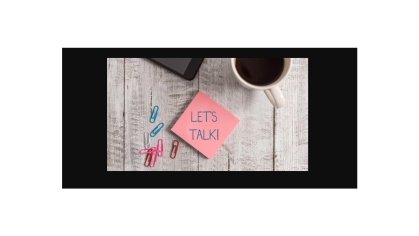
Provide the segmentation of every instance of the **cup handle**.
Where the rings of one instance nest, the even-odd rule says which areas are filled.
[[[284,106],[285,104],[285,99],[281,90],[278,86],[265,91],[265,93],[272,104],[275,108],[280,108]]]

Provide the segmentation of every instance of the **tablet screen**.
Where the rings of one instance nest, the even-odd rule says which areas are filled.
[[[151,58],[154,60],[172,69],[181,74],[184,74],[190,63],[192,59],[193,58]]]

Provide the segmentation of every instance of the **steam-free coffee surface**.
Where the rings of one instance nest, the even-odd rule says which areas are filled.
[[[283,71],[284,67],[284,58],[236,58],[236,67],[238,72],[243,79],[249,83],[255,85],[263,86],[268,85],[276,81],[281,75]]]

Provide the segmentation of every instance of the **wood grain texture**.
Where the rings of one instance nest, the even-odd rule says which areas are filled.
[[[126,110],[125,151],[126,149],[125,170],[130,171],[194,171],[198,170],[198,152],[175,135],[170,130],[197,93],[198,80],[187,81],[160,67],[145,59],[139,58],[127,59],[125,67],[126,75],[125,98]],[[144,132],[151,132],[161,121],[165,124],[164,128],[154,137],[150,139],[151,146],[157,146],[158,139],[164,139],[165,152],[164,157],[159,157],[155,167],[153,168],[148,168],[144,166],[145,156],[139,153],[140,150],[145,148],[144,139]],[[176,159],[169,158],[172,143],[175,139],[179,140],[180,144]],[[155,123],[150,123],[149,121],[154,105],[159,105],[159,110],[157,119]]]
[[[294,59],[293,68],[289,76],[279,84],[287,101],[284,108],[275,110],[262,91],[247,90],[236,81],[232,72],[229,58],[206,58],[195,80],[187,81],[145,59],[136,58],[128,59],[108,59],[107,83],[108,87],[108,111],[107,167],[108,171],[260,171],[308,171],[308,59]],[[240,122],[211,161],[207,158],[170,131],[177,120],[195,96],[199,89],[238,118]],[[165,152],[164,157],[159,157],[155,168],[144,167],[145,155],[138,154],[140,150],[145,148],[144,139],[144,132],[150,132],[161,122],[165,122],[165,127],[157,136],[151,139],[151,145],[156,147],[158,138],[164,139]],[[179,151],[175,160],[169,158],[172,142],[176,139],[180,141]],[[160,106],[159,114],[156,122],[152,124],[149,120],[154,105]]]
[[[124,171],[124,59],[115,59],[107,59],[107,171]]]
[[[275,170],[280,171],[308,171],[308,59],[295,58],[293,62],[293,67],[291,73],[285,80],[281,82],[280,86],[287,101],[285,107],[276,110],[275,115]]]
[[[199,161],[200,166],[199,170],[203,170],[207,171],[212,170],[247,171],[272,171],[274,162],[273,157],[273,108],[262,91],[252,91],[243,87],[234,79],[229,58],[206,58],[202,66],[199,75],[199,89],[206,94],[223,107],[237,117],[240,121],[221,148],[211,160],[209,160],[201,155]]]

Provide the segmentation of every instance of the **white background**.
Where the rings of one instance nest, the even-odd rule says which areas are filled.
[[[413,1],[263,1],[217,1],[138,1],[39,1],[4,1],[0,2],[0,108],[0,187],[0,235],[253,235],[418,235],[418,104],[418,13]],[[358,190],[61,190],[61,124],[62,47],[359,47],[359,61],[359,123]]]

